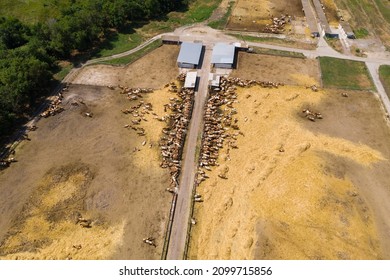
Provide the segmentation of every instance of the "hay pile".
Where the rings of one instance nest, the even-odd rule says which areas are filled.
[[[13,226],[1,247],[0,258],[11,259],[103,259],[108,258],[110,253],[120,244],[123,228],[123,222],[113,224],[84,210],[84,206],[87,189],[93,177],[91,170],[86,166],[79,164],[73,164],[49,171],[15,220]],[[81,216],[92,220],[92,225],[89,229],[81,227],[77,218]]]

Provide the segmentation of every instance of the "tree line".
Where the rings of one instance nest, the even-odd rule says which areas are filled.
[[[0,139],[12,131],[16,124],[26,118],[40,98],[48,94],[53,74],[57,67],[56,61],[63,59],[68,59],[74,50],[87,51],[94,45],[98,44],[111,28],[121,28],[130,22],[147,20],[161,17],[173,10],[188,6],[188,0],[70,0],[70,5],[60,11],[60,16],[35,24],[26,24],[15,18],[0,17]]]

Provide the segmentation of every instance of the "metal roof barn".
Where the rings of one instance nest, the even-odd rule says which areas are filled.
[[[235,55],[235,47],[234,45],[230,45],[223,43],[217,43],[214,47],[213,49],[211,62],[215,67],[220,68],[232,68],[233,66]]]
[[[202,51],[202,44],[200,43],[182,42],[179,54],[177,61],[179,67],[184,68],[194,68],[198,66],[200,59]]]

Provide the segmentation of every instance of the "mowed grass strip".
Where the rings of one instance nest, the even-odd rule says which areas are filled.
[[[390,23],[390,4],[388,0],[375,0],[376,3],[379,9],[379,10],[387,22]],[[388,3],[385,3],[386,2]]]
[[[98,63],[101,64],[120,65],[126,65],[132,63],[142,57],[161,46],[162,44],[162,40],[156,40],[138,51],[132,54],[119,58],[118,58]]]
[[[379,69],[379,73],[381,81],[389,98],[390,98],[390,65],[381,65]]]
[[[109,35],[107,39],[100,47],[97,51],[92,57],[96,58],[109,56],[123,52],[127,51],[136,47],[142,43],[144,39],[140,34],[136,33],[123,33],[119,32],[117,33],[113,33]]]
[[[257,54],[261,54],[270,55],[287,57],[300,58],[305,58],[305,55],[301,53],[297,52],[280,50],[272,49],[257,47],[253,47],[253,52]]]
[[[226,34],[237,38],[246,42],[264,43],[268,44],[284,46],[289,46],[301,49],[305,49],[310,50],[316,49],[316,45],[315,44],[299,42],[291,40],[281,38],[271,37],[259,37],[234,33],[228,33]]]
[[[221,19],[214,21],[211,22],[207,25],[215,29],[223,29],[225,28],[229,18],[231,16],[232,10],[233,7],[235,2],[234,1],[230,1],[228,7],[227,11],[226,12]]]
[[[335,58],[325,57],[320,57],[319,60],[322,74],[322,78],[324,87],[331,88],[349,89],[356,90],[375,90],[372,80],[365,63],[356,61],[339,59]]]

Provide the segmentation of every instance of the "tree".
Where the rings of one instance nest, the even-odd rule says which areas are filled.
[[[12,18],[6,18],[2,17],[0,20],[0,45],[4,46],[2,48],[13,49],[23,45],[27,42],[27,37],[29,33],[29,28],[21,23],[18,19]]]

